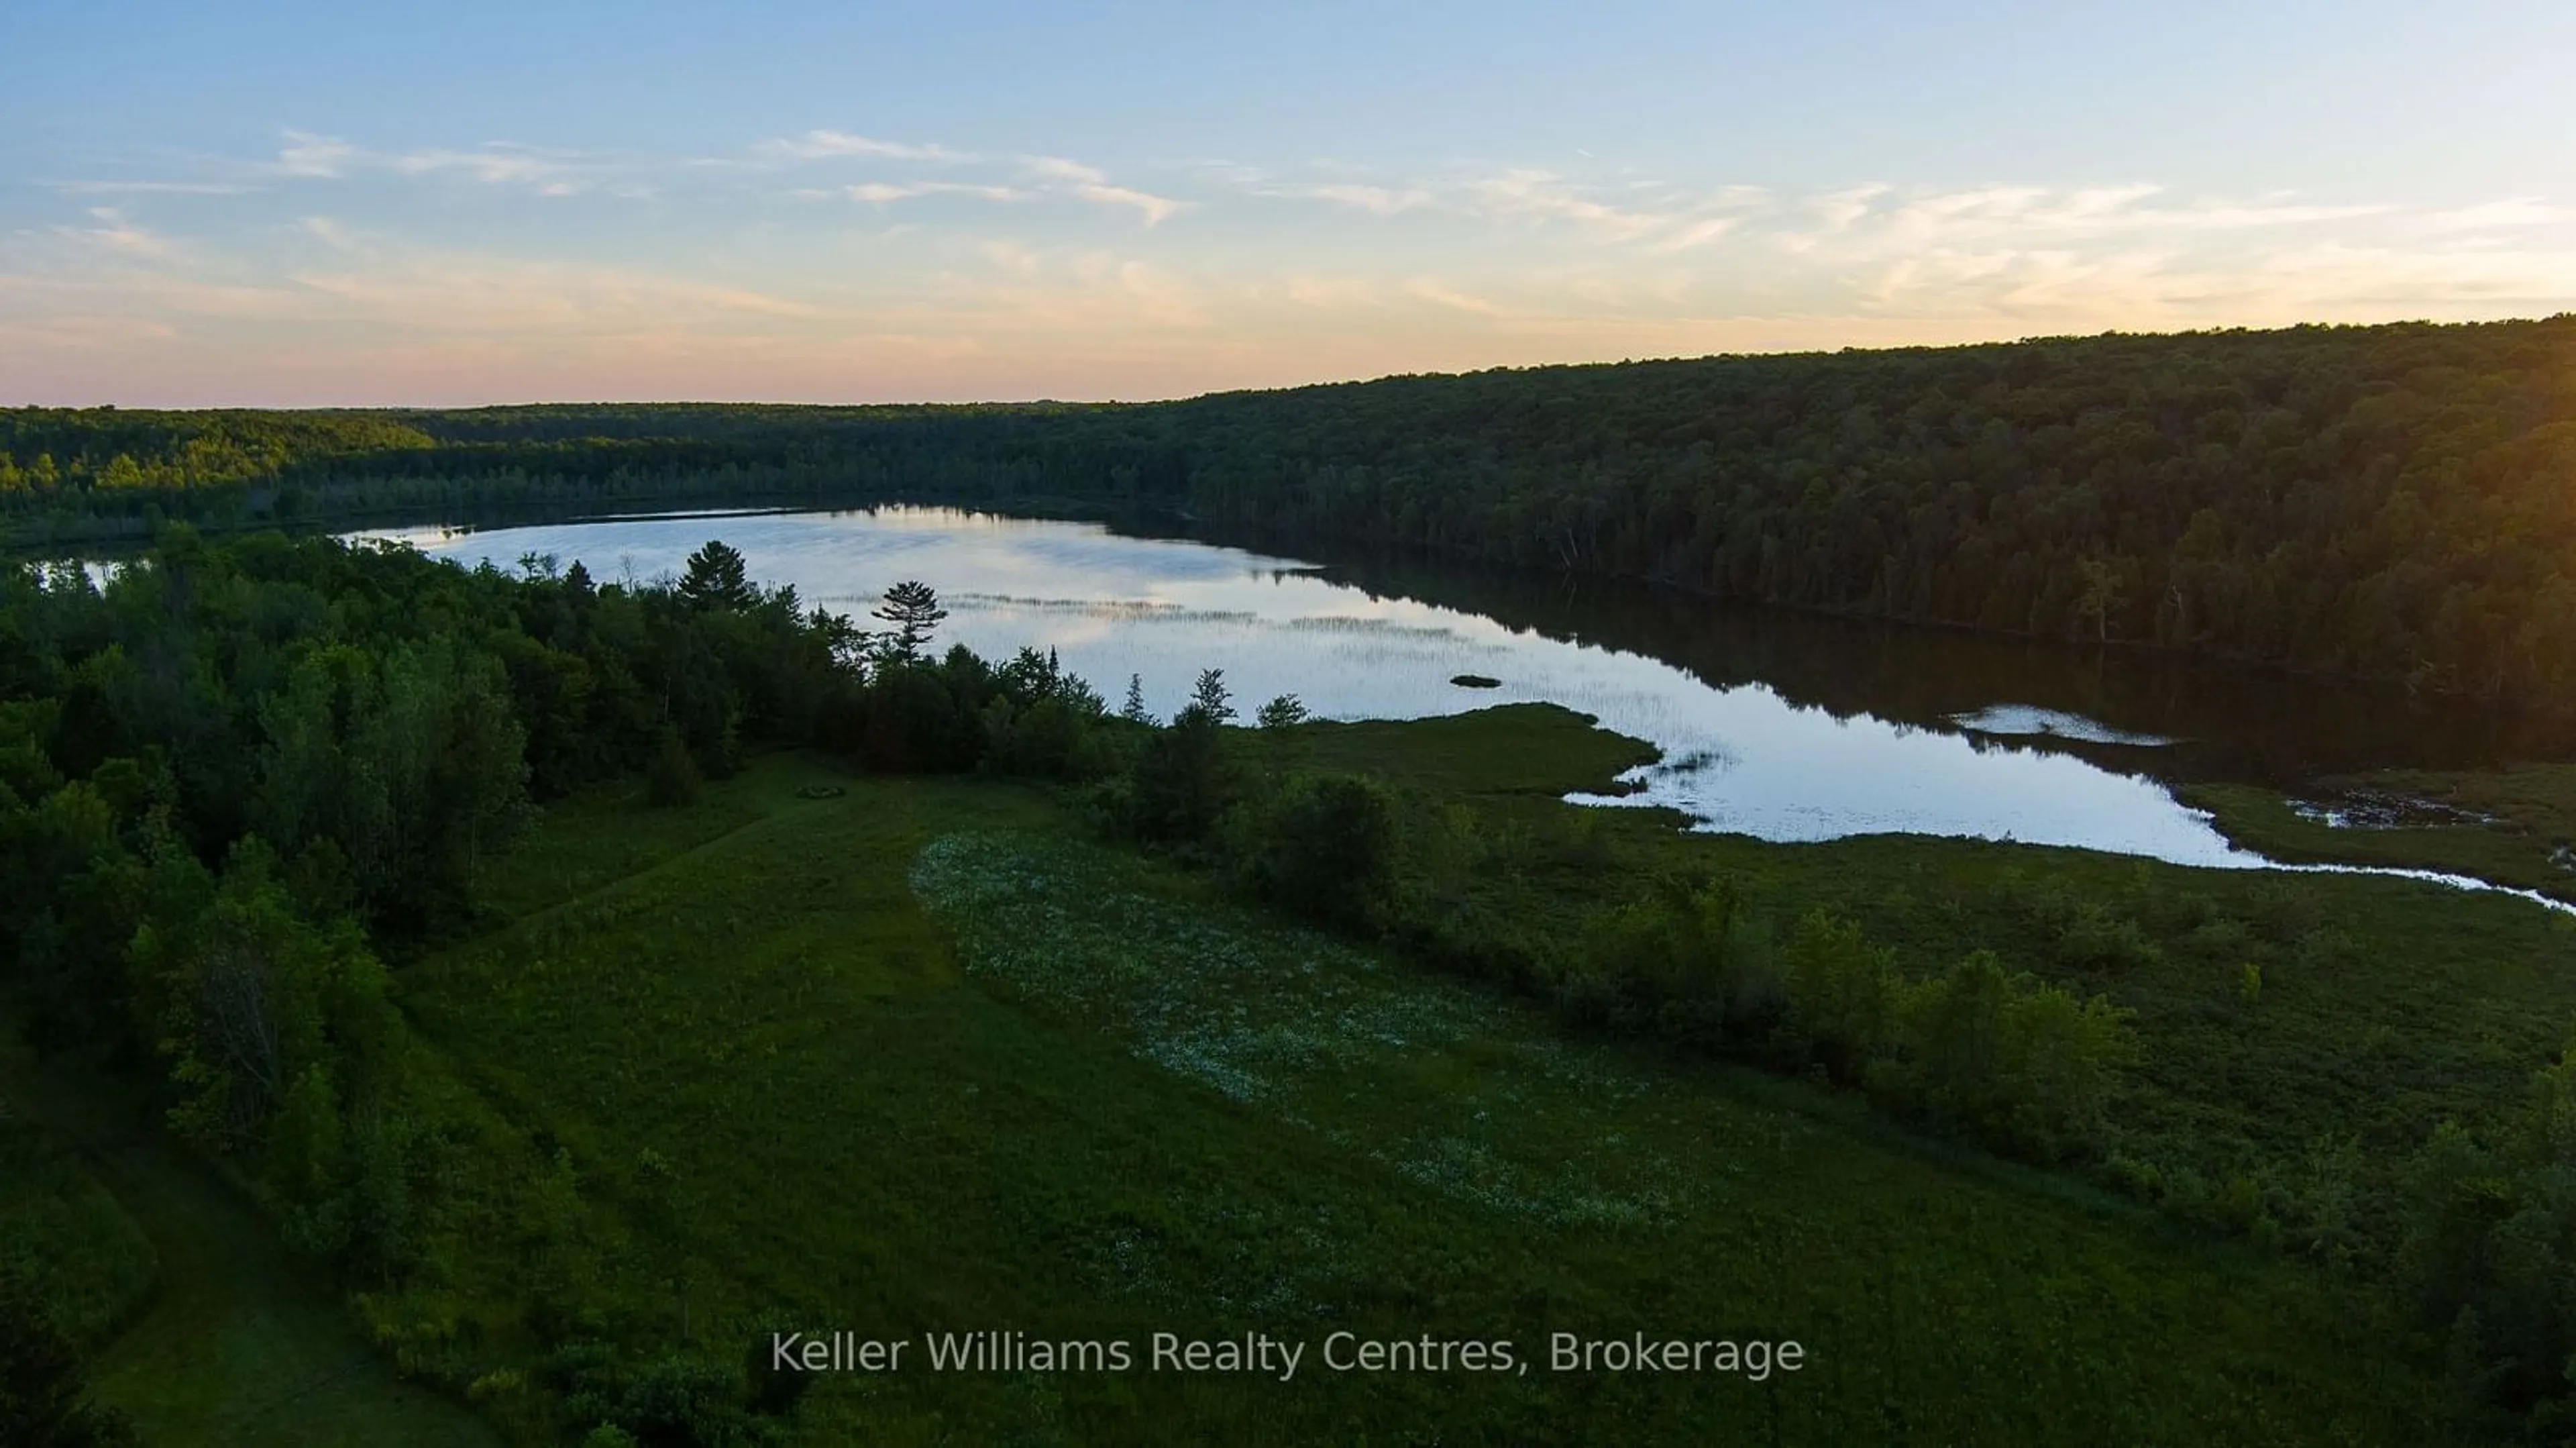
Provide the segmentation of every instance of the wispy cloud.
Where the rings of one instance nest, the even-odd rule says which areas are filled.
[[[1295,199],[1310,199],[1384,216],[1433,207],[1437,201],[1429,189],[1417,186],[1395,187],[1355,183],[1304,183],[1256,184],[1255,189],[1265,195]]]
[[[2419,219],[2421,229],[2435,233],[2479,232],[2542,226],[2565,225],[2576,221],[2576,209],[2552,204],[2535,197],[2520,197],[2510,199],[2433,212]]]
[[[928,164],[956,170],[982,170],[986,176],[1017,180],[872,180],[833,188],[801,187],[790,194],[805,200],[837,195],[877,205],[950,194],[994,201],[1024,201],[1055,195],[1137,213],[1149,229],[1190,208],[1193,203],[1116,182],[1101,167],[1050,154],[988,157],[935,144],[899,142],[832,130],[812,130],[795,137],[767,140],[752,147],[756,165],[772,166],[857,158]]]
[[[969,164],[981,158],[939,145],[892,141],[826,129],[815,129],[794,137],[770,139],[759,143],[753,148],[758,155],[789,160],[817,160],[842,157],[863,157],[947,164]]]
[[[541,190],[571,184],[565,159],[520,146],[496,144],[473,150],[429,149],[385,157],[385,165],[404,175],[456,174],[484,184],[530,186]]]
[[[299,180],[342,180],[367,174],[454,179],[482,185],[518,189],[545,196],[571,196],[598,188],[615,169],[600,160],[577,153],[496,141],[476,147],[431,147],[402,151],[375,150],[339,138],[289,130],[274,160],[253,168],[261,175]],[[653,195],[653,188],[631,181],[605,186],[609,194],[633,198]]]
[[[1715,241],[1742,226],[1746,214],[1767,202],[1767,193],[1752,187],[1726,187],[1708,192],[1635,183],[1594,185],[1538,168],[1512,168],[1496,173],[1398,183],[1326,179],[1285,179],[1242,167],[1215,173],[1237,189],[1262,197],[1313,201],[1381,216],[1420,212],[1472,218],[1493,225],[1540,229],[1561,227],[1593,241],[1614,244],[1639,243],[1661,252],[1683,252]]]
[[[1040,267],[1040,260],[1035,250],[1019,242],[999,239],[988,239],[977,244],[977,251],[995,265],[1023,275],[1034,275]]]
[[[2165,203],[2166,188],[2149,183],[2071,189],[2005,186],[1927,193],[1906,198],[1881,218],[1891,233],[1913,245],[1953,244],[1965,239],[2017,238],[2022,240],[2121,233],[2218,232],[2307,226],[2385,215],[2392,209],[2382,205],[2322,205],[2279,196],[2244,201],[2208,200]]]
[[[48,183],[53,190],[67,195],[238,195],[251,193],[258,188],[233,183],[142,180],[81,180]]]
[[[352,230],[334,218],[320,215],[309,215],[298,219],[295,226],[297,231],[337,251],[355,251],[362,245],[361,240]]]
[[[922,197],[952,195],[997,202],[1014,202],[1034,199],[1034,192],[1009,186],[949,181],[923,181],[904,183],[869,182],[851,185],[832,191],[801,193],[821,197],[838,195],[853,200],[877,204],[888,204]]]
[[[334,178],[342,176],[360,153],[356,147],[342,140],[289,129],[273,165],[275,173],[293,177]]]
[[[1126,187],[1104,183],[1080,183],[1070,188],[1073,194],[1085,200],[1106,206],[1132,208],[1139,212],[1147,226],[1154,226],[1190,208],[1192,204]]]
[[[1435,279],[1421,278],[1408,282],[1406,290],[1409,295],[1445,308],[1490,317],[1508,316],[1508,309],[1486,298],[1468,293]]]
[[[1895,188],[1883,183],[1868,183],[1827,192],[1814,198],[1807,206],[1827,235],[1847,231],[1869,215],[1878,200]]]
[[[1681,225],[1679,229],[1657,238],[1647,247],[1650,251],[1666,254],[1690,250],[1718,241],[1743,225],[1746,218],[1738,216],[1720,216],[1705,218]]]
[[[1666,218],[1602,202],[1551,172],[1532,169],[1517,169],[1471,183],[1468,189],[1486,215],[1504,220],[1568,221],[1617,240],[1634,239],[1665,225]]]
[[[1181,272],[1142,259],[1095,248],[1040,249],[1003,242],[980,248],[996,274],[946,276],[931,298],[929,312],[913,320],[930,327],[949,326],[971,335],[995,331],[1088,335],[1105,342],[1123,326],[1193,332],[1214,326],[1221,298],[1208,287]]]
[[[688,324],[720,326],[743,317],[815,320],[831,315],[823,306],[754,289],[639,268],[556,262],[443,249],[411,248],[372,254],[335,268],[298,271],[289,280],[332,303],[332,314],[396,325],[415,332],[493,336],[533,336],[565,341],[615,336],[638,326]]]
[[[168,258],[178,254],[180,248],[172,239],[148,230],[129,219],[119,207],[91,207],[86,214],[95,225],[55,227],[55,234],[88,247],[129,257]]]
[[[1098,184],[1107,182],[1106,173],[1093,166],[1065,158],[1049,156],[1030,156],[1023,159],[1022,164],[1029,173],[1050,180],[1078,184]]]
[[[1108,175],[1096,167],[1059,157],[1034,156],[1023,159],[1023,166],[1031,174],[1049,183],[1050,188],[1100,205],[1137,210],[1149,229],[1189,208],[1191,203],[1112,183]]]

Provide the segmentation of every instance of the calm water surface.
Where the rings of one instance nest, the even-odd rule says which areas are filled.
[[[1585,586],[1409,562],[1346,562],[1335,568],[1200,542],[1123,536],[1096,525],[913,508],[865,511],[636,517],[470,531],[437,529],[378,532],[454,561],[510,567],[527,554],[582,561],[600,581],[674,576],[697,546],[716,537],[743,551],[757,580],[793,585],[806,603],[863,616],[890,583],[916,578],[934,585],[952,614],[940,636],[998,660],[1024,645],[1052,650],[1114,703],[1136,674],[1150,708],[1168,718],[1203,668],[1220,667],[1245,714],[1276,693],[1296,693],[1316,716],[1339,719],[1426,717],[1521,700],[1558,703],[1662,748],[1664,759],[1631,777],[1643,790],[1621,801],[1674,806],[1712,829],[1796,842],[1892,831],[2075,846],[2206,866],[2260,866],[2172,796],[2169,784],[2193,777],[2279,779],[2327,770],[2466,761],[2512,745],[2472,718],[2427,715],[2202,666],[1723,607],[1669,591]],[[1462,673],[1501,681],[1489,690],[1452,684]]]

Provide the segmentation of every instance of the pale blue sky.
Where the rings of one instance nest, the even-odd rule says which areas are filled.
[[[677,396],[841,400],[1152,396],[1436,368],[2208,325],[2544,314],[2576,307],[2576,5],[2532,3],[1839,4],[842,5],[130,3],[20,3],[0,12],[0,402],[323,404]]]

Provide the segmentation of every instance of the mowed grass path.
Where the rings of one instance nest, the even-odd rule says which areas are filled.
[[[499,1440],[465,1407],[400,1379],[352,1323],[338,1288],[289,1252],[257,1205],[119,1103],[127,1093],[97,1081],[37,1070],[23,1055],[0,1050],[0,1097],[72,1151],[150,1242],[159,1266],[150,1297],[91,1367],[94,1396],[131,1416],[145,1444],[256,1448],[365,1444],[396,1448],[489,1448]]]
[[[1364,1441],[2419,1443],[2440,1441],[2429,1390],[2382,1335],[2306,1273],[2255,1254],[2176,1239],[2150,1215],[2040,1177],[1919,1147],[1815,1092],[1558,1040],[1537,1012],[1222,905],[1199,882],[1083,842],[1044,795],[996,782],[846,779],[803,759],[769,758],[686,811],[601,799],[559,810],[497,870],[491,893],[513,921],[406,970],[406,1005],[462,1084],[575,1171],[604,1264],[596,1315],[640,1354],[679,1344],[736,1360],[768,1324],[886,1338],[969,1328],[1145,1343],[1151,1334],[1511,1338],[1527,1375],[1327,1373],[1311,1348],[1297,1380],[1160,1373],[943,1375],[922,1371],[822,1379],[796,1419],[805,1442]],[[1550,1335],[1796,1338],[1808,1356],[1795,1378],[1550,1373],[1541,1354]],[[506,1342],[521,1265],[504,1242],[455,1269],[494,1343]],[[973,890],[920,870],[931,846],[986,875]],[[846,795],[802,800],[798,786],[828,779]]]

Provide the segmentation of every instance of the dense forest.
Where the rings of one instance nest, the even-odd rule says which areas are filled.
[[[442,412],[291,413],[0,412],[0,513],[22,548],[88,536],[143,535],[164,515],[213,523],[672,501],[910,498],[1188,518],[1217,531],[1409,546],[1514,564],[1662,581],[1723,597],[2023,634],[2174,650],[2576,712],[2576,317],[2549,321],[2053,339],[2003,345],[1542,368],[1219,395],[1166,404],[943,407],[545,406]]]

